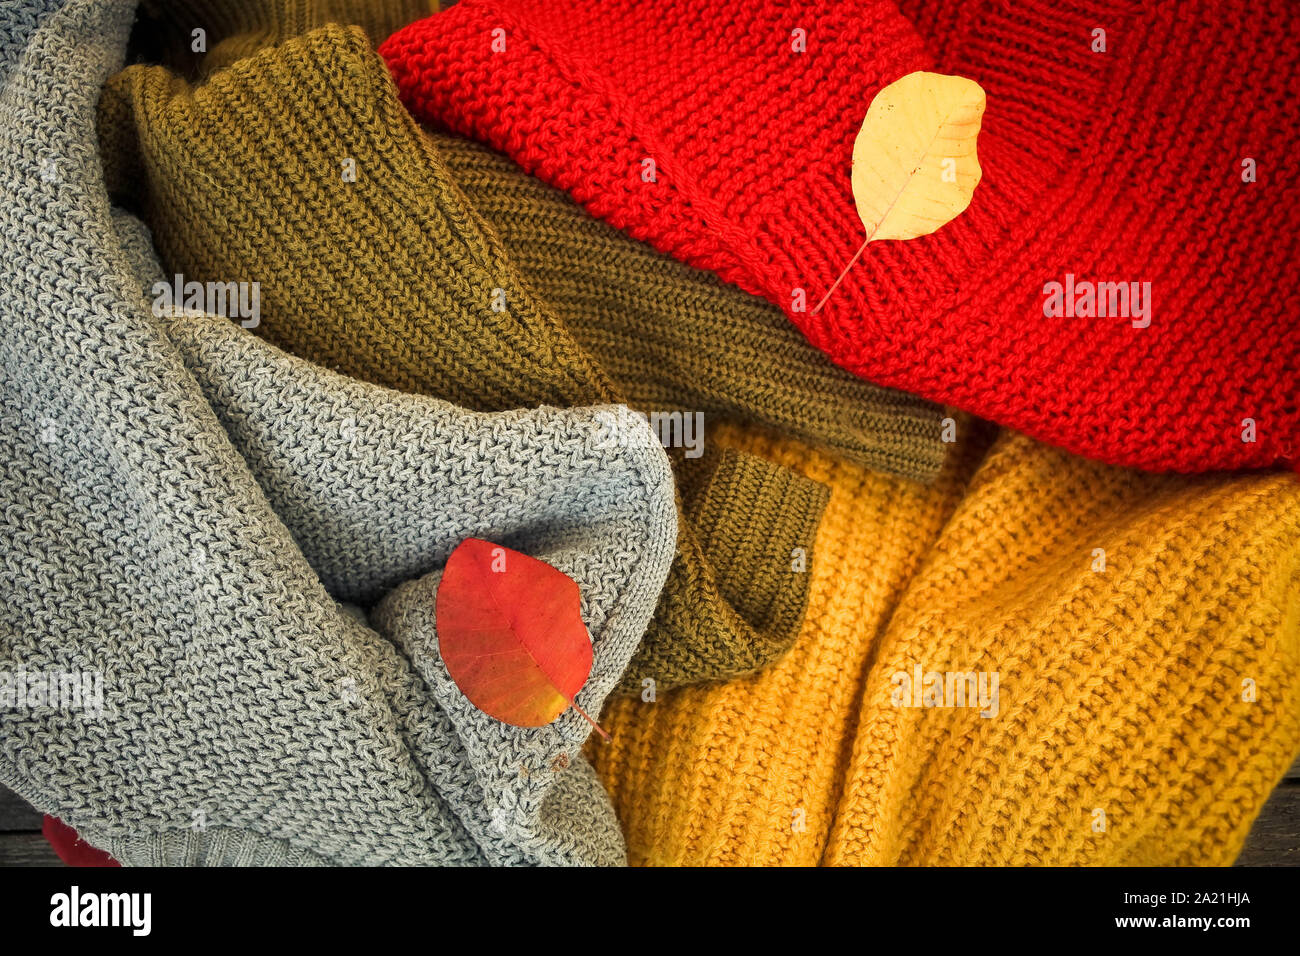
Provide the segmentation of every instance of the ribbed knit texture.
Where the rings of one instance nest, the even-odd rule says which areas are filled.
[[[262,320],[255,331],[289,351],[369,381],[483,410],[619,402],[627,397],[515,269],[493,230],[476,215],[431,141],[400,105],[386,69],[360,29],[330,25],[249,56],[192,88],[163,67],[130,67],[110,82],[100,103],[100,130],[111,193],[140,204],[168,268],[197,281],[258,280],[262,286]],[[744,453],[720,457],[706,440],[701,458],[674,449],[675,466],[684,486],[706,494],[745,491],[718,502],[683,494],[678,556],[650,630],[636,653],[635,669],[665,687],[746,674],[781,655],[798,633],[809,577],[791,571],[790,553],[813,535],[827,492],[796,473],[777,479],[771,464]],[[757,560],[740,567],[726,550],[715,558],[692,528],[692,514],[702,508],[719,529],[709,540],[719,548],[740,548]],[[355,160],[357,181],[344,181],[342,161]],[[708,478],[719,467],[736,475],[717,481]]]
[[[842,366],[871,380],[956,406],[1094,459],[1153,470],[1198,471],[1300,462],[1300,328],[1282,264],[1296,260],[1300,207],[1285,191],[1294,173],[1290,132],[1300,125],[1300,66],[1288,41],[1297,31],[1296,6],[1283,0],[1149,4],[992,4],[931,19],[938,35],[958,23],[971,43],[936,41],[954,52],[942,62],[987,86],[989,99],[978,149],[984,176],[969,209],[935,234],[911,241],[873,243],[820,313],[810,312],[865,239],[850,189],[851,149],[867,107],[884,84],[935,65],[909,23],[885,0],[774,4],[671,0],[647,8],[627,0],[466,0],[405,28],[380,46],[414,115],[496,147],[609,222],[780,306],[807,337]],[[1044,317],[1045,286],[1068,275],[1087,282],[1151,282],[1150,326],[1135,329],[1130,318]],[[1242,159],[1258,160],[1259,182],[1242,183]],[[1107,53],[1091,52],[1096,27],[1108,29]],[[793,50],[793,30],[805,31],[806,53]],[[639,175],[647,158],[657,165],[654,183]],[[1255,422],[1255,441],[1243,441],[1244,420]],[[808,310],[799,312],[795,289],[805,290]]]
[[[774,306],[664,255],[590,216],[564,193],[527,174],[506,157],[460,137],[430,131],[429,140],[474,211],[496,231],[514,269],[551,312],[611,376],[631,406],[645,409],[701,411],[710,416],[769,426],[872,467],[920,480],[932,480],[947,448],[940,440],[940,409],[904,392],[879,388],[837,367],[807,343]],[[385,4],[351,0],[189,0],[160,8],[136,29],[148,53],[183,75],[209,75],[259,50],[329,23],[361,25],[373,42],[426,14],[418,0]],[[207,29],[207,53],[192,52],[189,36],[196,24]],[[330,234],[346,215],[329,210],[318,231]],[[341,137],[349,134],[333,115],[327,120]],[[383,259],[372,267],[394,265]]]
[[[633,864],[1003,864],[1226,865],[1238,854],[1254,819],[1300,749],[1300,486],[1291,475],[1163,477],[1096,464],[1007,433],[979,463],[973,439],[930,490],[879,476],[809,450],[738,431],[723,437],[831,484],[832,496],[817,538],[810,605],[804,632],[784,660],[758,677],[663,695],[654,703],[622,699],[605,714],[614,744],[589,748],[619,812]],[[919,666],[926,671],[999,672],[999,711],[987,719],[971,708],[894,708],[892,676]],[[1105,571],[1093,571],[1096,548],[1105,550]],[[1258,700],[1243,701],[1246,679],[1253,681]]]
[[[940,439],[941,410],[902,391],[880,388],[837,367],[810,345],[773,305],[683,264],[593,218],[560,191],[523,172],[510,159],[458,136],[430,133],[448,167],[476,211],[494,227],[521,274],[623,389],[629,404],[640,408],[702,410],[710,417],[761,425],[832,451],[863,466],[923,481],[934,480],[948,447]]]
[[[543,728],[510,728],[477,711],[452,684],[438,655],[433,619],[439,568],[465,536],[487,537],[547,560],[577,581],[594,647],[593,670],[576,701],[593,716],[622,674],[651,615],[674,556],[674,487],[666,457],[645,429],[635,445],[603,447],[605,407],[481,413],[351,380],[287,355],[222,317],[150,313],[145,292],[160,272],[142,225],[112,213],[95,148],[94,111],[102,82],[121,65],[133,8],[126,0],[24,3],[0,29],[0,179],[11,187],[0,216],[0,594],[0,673],[93,673],[102,678],[103,708],[5,705],[0,711],[0,781],[123,863],[284,864],[618,864],[626,858],[613,810],[579,748],[591,728],[574,710]],[[340,603],[377,604],[369,617]]]

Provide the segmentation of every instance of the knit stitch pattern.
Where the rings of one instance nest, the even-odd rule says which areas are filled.
[[[430,130],[429,140],[471,207],[497,234],[514,270],[611,377],[631,406],[647,410],[681,411],[767,426],[871,467],[928,482],[937,473],[946,447],[939,438],[941,413],[935,406],[902,392],[879,388],[837,367],[809,345],[775,306],[662,254],[590,216],[566,194],[525,173],[506,157],[459,137]],[[259,51],[329,23],[362,26],[370,39],[381,39],[429,12],[421,0],[380,3],[351,0],[189,0],[179,3],[141,5],[150,16],[137,30],[149,55],[181,74],[207,77]],[[345,203],[315,210],[318,235],[349,231],[354,212]],[[189,37],[196,26],[206,30],[207,51],[193,54]],[[398,129],[388,155],[413,153]],[[329,118],[339,140],[365,140],[351,135],[337,116]],[[404,258],[375,260],[371,269],[400,268]],[[167,182],[170,197],[190,188],[188,181]],[[177,241],[208,241],[190,228]],[[376,168],[368,157],[353,156],[365,171]],[[224,267],[238,265],[237,256],[227,252]],[[283,334],[277,341],[292,350],[296,344]],[[312,318],[318,326],[329,318],[318,312]],[[391,115],[392,105],[384,105],[378,115]],[[335,337],[357,336],[339,328]]]
[[[762,4],[672,0],[647,9],[628,0],[467,0],[401,30],[381,45],[404,101],[417,117],[496,147],[612,224],[781,307],[813,344],[858,375],[978,414],[1074,452],[1113,464],[1186,472],[1296,464],[1300,457],[1300,329],[1282,264],[1296,260],[1300,205],[1282,196],[1291,131],[1300,125],[1300,64],[1289,49],[1298,13],[1286,1],[1123,5],[1114,3],[981,5],[928,19],[939,33],[958,23],[971,44],[939,42],[954,53],[942,62],[986,86],[989,98],[978,148],[983,177],[969,209],[936,233],[912,241],[873,243],[820,313],[811,311],[864,241],[850,186],[851,148],[867,108],[881,87],[909,73],[937,67],[915,31],[888,0]],[[1151,282],[1147,327],[1131,317],[1046,317],[1046,286],[1070,276],[1091,282]],[[1109,30],[1107,52],[1092,52],[1093,28]],[[1243,182],[1242,161],[1258,160],[1259,182]],[[656,164],[653,182],[640,175],[648,160]],[[795,50],[794,30],[806,36],[806,51]]]
[[[619,812],[634,865],[1230,865],[1256,816],[1300,749],[1300,488],[1291,475],[1164,477],[1096,464],[1006,432],[983,457],[979,438],[965,437],[954,460],[930,490],[876,475],[806,448],[737,429],[722,437],[826,481],[833,491],[819,534],[805,632],[783,660],[759,676],[708,688],[686,688],[650,702],[621,700],[605,714],[614,745],[589,748]],[[923,671],[999,673],[998,709],[987,719],[975,708],[893,706],[896,674]]]
[[[400,104],[386,69],[360,29],[329,25],[258,52],[192,87],[161,66],[134,66],[111,80],[100,103],[99,126],[112,194],[139,203],[169,268],[197,281],[260,280],[262,292],[260,334],[291,352],[369,381],[483,410],[623,402],[625,394],[517,270],[490,226],[479,218],[438,151]],[[810,543],[828,492],[805,478],[744,453],[721,455],[706,441],[701,458],[674,448],[676,471],[683,488],[678,556],[656,613],[623,691],[638,691],[645,676],[664,687],[747,674],[780,656],[799,633],[809,577],[791,570],[791,552]],[[695,531],[693,514],[702,509],[719,530],[706,541]],[[341,161],[355,160],[357,181],[343,179]],[[894,459],[909,470],[925,470],[904,451]],[[732,494],[723,501],[699,500],[690,491]],[[741,566],[726,548],[742,548],[751,560]]]
[[[0,672],[102,674],[104,711],[37,703],[0,709],[0,781],[125,864],[618,864],[626,854],[608,799],[578,750],[590,726],[573,711],[542,728],[509,728],[468,707],[446,676],[431,623],[440,565],[463,537],[489,537],[548,561],[578,581],[594,650],[593,670],[576,701],[594,715],[628,664],[669,570],[676,536],[673,483],[665,454],[649,440],[612,450],[602,446],[604,407],[480,413],[346,379],[285,354],[223,318],[180,312],[151,315],[145,292],[161,273],[140,223],[112,213],[94,146],[94,110],[102,82],[120,67],[133,12],[127,0],[27,3],[0,33],[4,82],[0,95],[0,177],[14,188],[0,212],[0,370]],[[379,600],[370,618],[343,603]]]
[[[941,410],[902,391],[879,388],[839,368],[811,347],[774,306],[632,239],[589,215],[562,192],[525,173],[508,158],[460,137],[432,132],[440,154],[473,207],[495,229],[519,271],[625,391],[629,403],[635,408],[701,410],[711,418],[759,425],[831,451],[865,467],[927,482],[935,478],[948,446],[941,441]]]

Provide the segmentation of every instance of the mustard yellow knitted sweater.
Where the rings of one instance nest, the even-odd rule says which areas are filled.
[[[662,694],[655,703],[623,699],[605,714],[615,742],[590,748],[624,825],[631,861],[643,864],[1231,864],[1257,814],[1300,748],[1300,482],[1288,474],[1183,477],[1150,475],[1093,463],[1007,433],[986,453],[971,439],[930,489],[869,472],[797,445],[731,429],[718,438],[789,465],[833,488],[818,535],[806,624],[789,655],[761,676]],[[969,674],[998,676],[996,707],[925,706],[926,694],[905,684],[921,674]],[[952,703],[941,689],[928,702]]]

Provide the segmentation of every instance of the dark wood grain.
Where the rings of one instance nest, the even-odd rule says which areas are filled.
[[[43,816],[30,806],[17,795],[0,785],[0,833],[40,831]]]
[[[1237,866],[1300,866],[1300,780],[1289,780],[1280,785],[1271,796],[1248,837],[1245,848],[1237,861]]]
[[[39,833],[0,833],[0,867],[64,866],[43,836]]]

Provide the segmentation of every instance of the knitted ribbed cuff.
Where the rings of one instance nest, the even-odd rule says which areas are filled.
[[[82,832],[83,839],[95,846],[103,849],[124,866],[213,867],[239,867],[262,866],[286,867],[331,865],[331,861],[292,845],[286,840],[269,837],[251,830],[226,827],[210,827],[190,829],[162,830],[123,837],[103,836]]]
[[[440,154],[475,210],[494,227],[515,266],[575,336],[598,359],[636,407],[699,412],[772,428],[867,467],[926,482],[936,475],[945,457],[939,407],[912,395],[874,385],[841,369],[808,343],[776,306],[663,254],[593,218],[564,193],[523,172],[513,161],[480,145],[450,135],[432,133]]]
[[[825,486],[794,471],[747,452],[711,446],[702,459],[677,472],[684,513],[693,532],[679,540],[679,554],[666,588],[674,600],[662,600],[656,613],[655,624],[678,634],[678,640],[642,644],[615,693],[643,694],[650,679],[658,691],[691,682],[725,680],[755,672],[783,655],[797,637],[807,603],[812,543],[830,493]],[[694,596],[716,590],[726,599],[703,607]],[[681,613],[684,608],[696,609],[688,618]]]
[[[687,516],[692,520],[704,552],[713,567],[720,590],[750,623],[786,648],[797,634],[807,602],[810,558],[817,528],[829,498],[829,488],[791,469],[749,453],[725,447],[717,452],[717,464],[703,476],[703,480],[688,486],[680,484]]]

